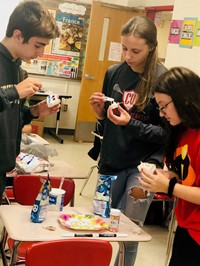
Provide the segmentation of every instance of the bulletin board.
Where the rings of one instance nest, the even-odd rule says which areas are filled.
[[[53,9],[49,9],[49,11],[55,19],[61,32],[60,37],[50,41],[49,45],[46,46],[43,56],[36,59],[34,59],[29,62],[23,62],[22,66],[28,73],[42,75],[53,76],[70,79],[81,79],[84,64],[85,54],[87,39],[90,16],[91,7],[92,6],[78,3],[67,2],[63,3],[57,4],[57,7]]]

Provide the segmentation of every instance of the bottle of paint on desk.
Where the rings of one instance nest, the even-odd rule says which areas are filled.
[[[110,222],[109,231],[113,232],[117,232],[119,227],[120,218],[121,212],[119,209],[115,209],[111,208],[110,215]]]

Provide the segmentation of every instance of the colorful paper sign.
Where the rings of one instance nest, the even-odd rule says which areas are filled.
[[[115,42],[110,42],[109,52],[108,59],[110,61],[114,61],[121,62],[122,54],[122,48],[121,43]]]
[[[23,68],[31,73],[48,75],[53,76],[63,77],[72,79],[77,78],[78,72],[79,59],[78,57],[62,56],[44,55],[42,58],[34,59],[29,62],[30,63],[23,62],[22,66]]]
[[[171,21],[171,25],[168,41],[170,43],[179,44],[180,36],[183,20],[173,20]]]
[[[193,46],[200,46],[200,21],[197,21],[194,34]]]
[[[197,20],[197,18],[184,18],[183,22],[182,29],[180,36],[180,39],[179,46],[183,48],[192,48],[193,44],[194,33]]]
[[[52,53],[57,54],[63,55],[78,56],[80,55],[81,44],[83,35],[84,18],[79,16],[75,16],[75,15],[58,12],[56,14],[56,20],[61,32],[61,33],[60,37],[55,40],[53,40],[52,49]]]

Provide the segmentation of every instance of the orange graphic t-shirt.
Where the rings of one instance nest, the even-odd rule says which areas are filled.
[[[178,170],[179,180],[182,185],[200,187],[200,129],[187,129],[182,135],[179,141],[174,157],[176,169]],[[200,245],[200,205],[194,204],[179,198],[175,210],[178,223],[180,227],[187,228],[189,233],[194,240]]]

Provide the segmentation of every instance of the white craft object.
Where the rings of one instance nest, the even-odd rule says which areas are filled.
[[[114,98],[109,97],[105,96],[104,95],[103,99],[106,103],[106,101],[110,102],[114,102]]]
[[[118,103],[114,102],[111,104],[112,109],[118,108]]]
[[[49,107],[52,107],[58,104],[59,103],[59,99],[57,95],[58,94],[51,94],[53,95],[48,95],[46,99],[47,103],[48,108]]]
[[[143,169],[151,173],[155,173],[154,172],[156,169],[156,165],[154,164],[143,162],[141,162],[140,165],[137,166],[137,167],[140,173]]]

